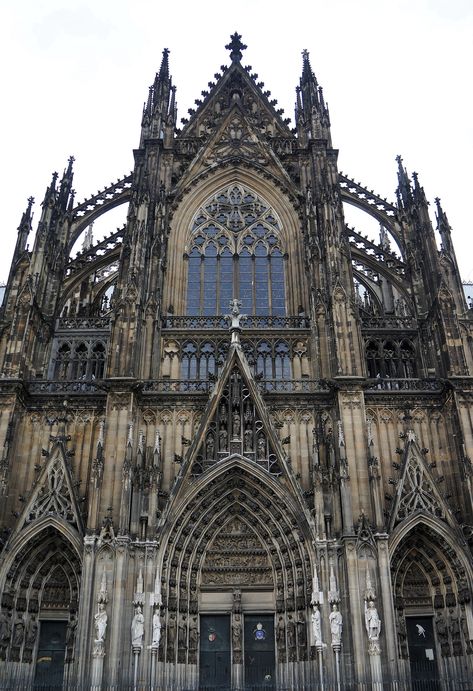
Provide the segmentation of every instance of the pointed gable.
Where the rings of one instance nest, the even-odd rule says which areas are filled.
[[[458,527],[449,507],[436,486],[438,482],[417,443],[414,432],[410,430],[406,435],[407,440],[404,452],[404,456],[400,478],[398,482],[396,495],[390,518],[390,526],[391,530],[400,522],[406,519],[416,512],[420,511],[425,512],[442,519],[454,526]]]
[[[39,519],[51,516],[62,519],[76,529],[79,533],[83,533],[83,524],[78,501],[75,492],[65,446],[63,438],[56,438],[49,453],[47,453],[47,461],[40,474],[22,514],[19,519],[16,532],[20,531],[27,525]]]

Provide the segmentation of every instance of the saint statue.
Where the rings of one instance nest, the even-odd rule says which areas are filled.
[[[369,639],[377,641],[379,637],[381,629],[381,621],[378,614],[375,604],[371,599],[368,603],[365,599],[365,624]]]
[[[312,629],[315,645],[320,647],[324,645],[322,641],[321,620],[321,616],[319,608],[317,605],[314,605],[311,617]]]
[[[153,616],[152,625],[152,648],[158,648],[160,643],[161,635],[161,623],[159,609],[156,610]]]
[[[144,617],[142,611],[141,606],[138,605],[135,609],[135,614],[132,621],[131,627],[132,647],[142,647],[143,642],[144,630]]]
[[[338,605],[334,602],[332,610],[329,617],[331,633],[332,637],[332,646],[339,646],[341,643],[341,638],[343,626],[343,618],[341,613],[338,609]]]
[[[108,617],[106,612],[104,603],[100,602],[98,605],[98,610],[94,617],[95,643],[102,643],[105,641],[105,637]]]

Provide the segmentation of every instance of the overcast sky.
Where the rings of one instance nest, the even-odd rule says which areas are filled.
[[[39,219],[41,201],[54,169],[62,173],[70,154],[76,156],[74,185],[78,202],[131,171],[133,163],[132,149],[138,145],[142,105],[160,62],[163,47],[170,48],[170,69],[177,89],[178,115],[183,118],[220,66],[230,61],[224,46],[236,29],[248,46],[242,62],[251,66],[292,120],[303,49],[309,49],[313,70],[322,86],[330,108],[334,146],[339,149],[339,169],[390,200],[395,200],[396,176],[395,155],[401,154],[409,171],[417,171],[430,203],[439,195],[452,227],[462,277],[473,281],[473,257],[469,208],[472,130],[473,4],[470,0],[315,0],[283,3],[272,0],[165,2],[161,0],[3,0],[0,6],[1,166],[0,190],[2,194],[0,280],[6,280],[20,218],[29,195],[36,197],[35,222]],[[358,224],[358,230],[373,235],[370,228]],[[107,231],[119,225],[112,219]]]

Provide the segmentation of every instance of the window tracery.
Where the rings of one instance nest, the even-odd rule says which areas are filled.
[[[417,377],[417,359],[415,345],[410,339],[379,338],[371,337],[365,341],[365,349],[367,364],[368,376],[372,378],[385,379],[408,379]]]
[[[191,232],[191,243],[188,257],[187,314],[192,315],[205,315],[226,314],[229,302],[233,297],[238,297],[242,304],[242,313],[249,314],[285,315],[284,256],[279,237],[280,225],[272,209],[253,192],[240,185],[233,185],[218,193],[200,209],[195,218]]]

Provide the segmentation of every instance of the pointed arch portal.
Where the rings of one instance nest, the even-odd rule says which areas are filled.
[[[232,666],[246,664],[242,657],[240,616],[249,627],[250,615],[256,615],[270,640],[271,645],[266,652],[266,665],[272,653],[278,663],[309,659],[305,612],[310,602],[311,586],[311,565],[309,532],[295,501],[291,502],[276,480],[242,456],[232,456],[196,482],[189,493],[178,501],[173,512],[176,517],[163,540],[162,590],[167,620],[163,655],[167,662],[197,664],[197,642],[200,628],[201,654],[208,642],[201,633],[209,625],[208,615],[216,616],[224,612],[231,616],[232,636]],[[285,630],[278,630],[277,648],[274,636],[274,624],[276,615],[285,615],[287,623]],[[258,623],[256,620],[250,632],[245,632],[251,639]],[[225,629],[226,623],[218,620],[211,625],[218,628],[219,622]],[[252,672],[245,668],[247,679]]]

